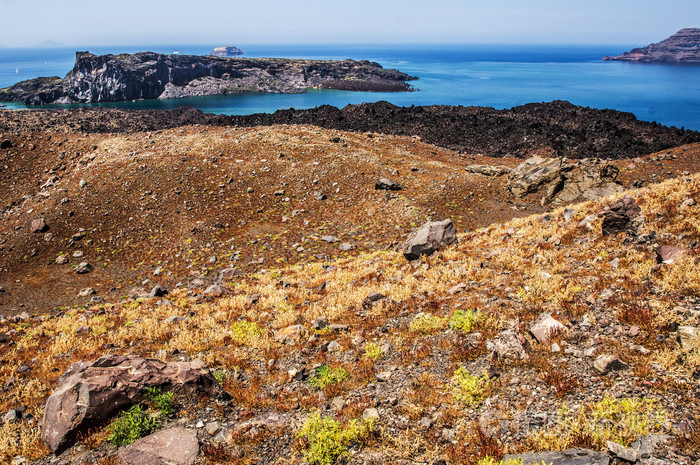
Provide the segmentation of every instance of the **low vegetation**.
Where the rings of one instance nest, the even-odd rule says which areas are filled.
[[[296,264],[268,263],[255,273],[223,282],[228,292],[220,297],[203,296],[203,289],[172,288],[166,305],[150,298],[66,308],[58,314],[18,321],[3,319],[0,328],[12,343],[0,343],[0,413],[26,405],[34,419],[41,418],[43,404],[71,363],[113,353],[132,353],[171,361],[202,358],[233,400],[229,403],[192,397],[181,404],[175,393],[149,390],[146,403],[128,410],[101,431],[108,441],[95,446],[105,457],[161,425],[211,423],[234,425],[221,445],[211,445],[211,435],[203,433],[203,461],[263,461],[293,464],[371,463],[373,456],[390,457],[398,463],[503,464],[504,454],[583,447],[604,451],[608,440],[627,446],[646,434],[667,433],[673,439],[665,453],[682,464],[698,458],[697,414],[694,410],[700,366],[700,344],[685,327],[698,328],[697,301],[700,206],[680,206],[689,198],[700,200],[700,175],[691,175],[630,192],[644,215],[635,234],[602,235],[600,228],[605,208],[624,194],[482,228],[462,232],[459,242],[413,266],[391,247],[327,260],[321,253]],[[34,460],[45,456],[36,421],[24,420],[0,425],[0,462],[10,462],[17,454]],[[529,329],[546,312],[567,329],[547,334],[550,339],[539,341]],[[658,245],[682,246],[685,254],[674,263],[658,264],[653,253]],[[602,372],[593,366],[601,354],[619,358],[627,368]],[[509,334],[517,336],[514,352],[497,357]],[[314,332],[312,322],[324,316],[333,326]],[[369,304],[364,299],[374,291],[387,297]],[[303,329],[284,340],[277,334],[299,326]],[[600,213],[588,226],[582,219]],[[281,416],[279,422],[269,420],[270,413]]]

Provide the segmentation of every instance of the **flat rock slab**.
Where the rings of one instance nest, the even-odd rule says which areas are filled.
[[[504,460],[517,460],[519,457],[522,461],[523,465],[542,465],[542,463],[554,465],[609,465],[610,459],[608,454],[587,449],[570,449],[562,452],[544,452],[528,453],[517,455],[507,455]]]
[[[140,439],[131,444],[120,449],[117,455],[119,465],[192,465],[199,455],[199,443],[196,433],[192,430],[180,427],[176,427],[155,433]]]
[[[103,424],[122,410],[145,400],[144,393],[150,387],[160,386],[169,389],[183,386],[212,396],[220,393],[218,385],[202,360],[166,363],[159,360],[148,359],[138,356],[109,355],[90,363],[81,361],[72,364],[61,378],[58,386],[48,399],[45,405],[41,438],[48,448],[55,452],[60,452],[71,446],[79,433]]]

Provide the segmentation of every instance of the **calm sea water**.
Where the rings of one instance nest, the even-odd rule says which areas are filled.
[[[304,109],[326,104],[341,107],[346,105],[385,100],[401,106],[438,104],[508,108],[527,103],[563,99],[579,105],[632,112],[641,119],[700,131],[700,66],[684,66],[601,62],[601,56],[620,54],[634,45],[558,46],[454,45],[271,45],[239,44],[248,57],[278,57],[324,59],[368,59],[419,77],[418,81],[411,82],[418,92],[404,93],[375,93],[316,90],[303,94],[286,95],[272,94],[250,94],[103,104],[115,107],[172,109],[180,105],[190,105],[210,113],[233,114],[250,114],[288,108]],[[133,53],[146,50],[163,53],[207,54],[214,48],[215,44],[195,46],[191,45],[25,49],[0,48],[0,88],[25,79],[53,75],[64,76],[73,66],[76,50],[88,50],[94,53]],[[20,104],[7,104],[12,108],[22,108]]]

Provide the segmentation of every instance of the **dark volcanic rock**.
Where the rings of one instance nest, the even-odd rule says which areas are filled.
[[[77,52],[74,68],[62,79],[56,77],[31,79],[0,90],[0,101],[20,101],[31,105],[128,101],[251,92],[301,93],[312,87],[362,91],[408,91],[411,87],[405,82],[416,78],[396,70],[385,69],[377,63],[366,61],[299,60],[264,58],[254,59],[242,58],[232,59],[210,56],[166,55],[149,52],[117,55],[95,55],[88,52]]]
[[[604,236],[617,234],[621,232],[629,231],[633,231],[633,220],[639,216],[641,212],[640,208],[636,203],[633,198],[627,196],[610,206],[610,210],[605,215],[602,224],[602,233]]]
[[[421,107],[399,107],[386,102],[346,106],[342,109],[327,105],[307,110],[280,110],[274,113],[242,116],[212,115],[190,107],[181,107],[173,111],[153,110],[125,110],[113,108],[82,108],[74,110],[28,110],[0,111],[0,132],[62,132],[69,131],[105,133],[110,132],[129,133],[165,129],[187,125],[237,126],[244,127],[280,124],[312,124],[323,128],[421,137],[424,142],[453,150],[499,157],[512,156],[525,158],[544,153],[577,159],[594,157],[612,159],[646,155],[676,146],[700,141],[700,133],[637,120],[632,114],[611,110],[600,110],[576,106],[564,101],[535,103],[503,110],[486,107],[433,106]]]
[[[387,178],[379,178],[375,183],[375,190],[385,190],[398,191],[403,189],[399,184],[394,181]]]
[[[159,386],[166,388],[185,386],[197,391],[212,395],[218,394],[216,381],[201,360],[167,363],[152,359],[145,359],[139,356],[110,355],[101,358],[91,363],[77,362],[71,365],[61,379],[59,385],[47,400],[42,424],[41,439],[52,451],[59,452],[70,446],[77,434],[102,424],[120,411],[134,404],[145,401],[144,394],[149,387]]]
[[[636,48],[621,55],[612,57],[607,56],[602,59],[608,61],[623,61],[657,63],[700,63],[700,28],[685,28],[663,41],[640,48]]]

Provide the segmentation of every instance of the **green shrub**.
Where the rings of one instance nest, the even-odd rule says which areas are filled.
[[[418,314],[409,325],[409,330],[412,332],[416,332],[424,334],[431,334],[447,328],[448,319],[446,318],[435,316],[428,314]]]
[[[160,387],[150,387],[147,391],[145,396],[160,413],[164,417],[171,417],[175,412],[174,400],[173,399],[174,396],[172,392],[167,392],[163,393]]]
[[[223,385],[224,381],[228,378],[227,373],[223,370],[219,369],[212,371],[212,374],[215,379],[219,385]]]
[[[470,333],[475,327],[478,324],[484,319],[484,314],[476,310],[471,309],[466,311],[460,310],[455,311],[449,322],[449,326],[452,330],[465,332],[466,333]]]
[[[456,370],[450,383],[450,387],[455,401],[472,405],[478,404],[484,399],[484,391],[490,386],[490,380],[486,372],[480,377],[472,375],[464,366]]]
[[[243,320],[232,323],[231,330],[231,336],[234,341],[240,344],[245,345],[250,344],[255,339],[265,335],[265,330],[256,323],[248,321]]]
[[[332,384],[338,383],[348,378],[349,373],[341,367],[332,368],[327,365],[322,365],[316,369],[314,374],[309,378],[309,382],[313,385],[321,389],[323,389]]]
[[[121,413],[119,417],[112,422],[109,428],[109,432],[108,441],[117,447],[121,447],[132,443],[138,439],[152,433],[159,426],[159,422],[144,411],[142,405],[135,405],[127,411]]]
[[[534,432],[528,439],[530,444],[534,449],[563,450],[572,447],[578,447],[583,442],[591,445],[599,450],[605,450],[607,440],[627,446],[640,437],[651,434],[664,432],[667,428],[666,413],[655,400],[627,398],[617,399],[606,397],[601,401],[591,405],[581,407],[580,411],[571,411],[564,404],[560,410],[558,422],[550,428]]]
[[[373,342],[365,344],[365,352],[364,357],[369,359],[375,361],[383,356],[383,352],[379,346],[379,345]]]
[[[353,420],[344,425],[334,419],[322,416],[317,412],[310,416],[297,436],[308,441],[308,451],[304,460],[314,465],[327,465],[332,464],[348,454],[348,448],[351,443],[366,441],[374,431],[374,424],[372,420],[361,421]]]

